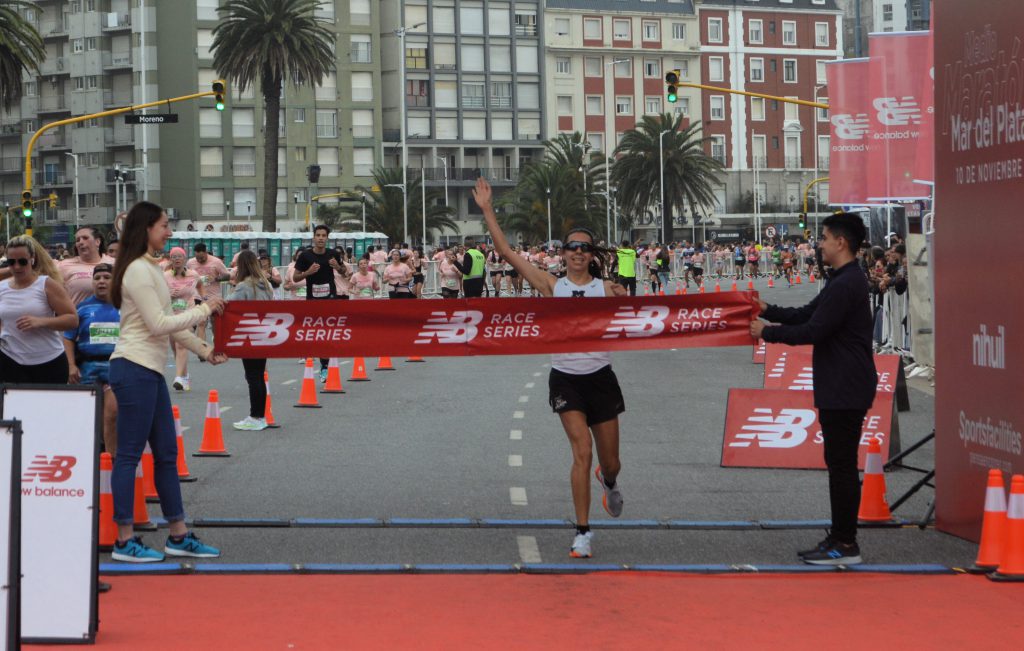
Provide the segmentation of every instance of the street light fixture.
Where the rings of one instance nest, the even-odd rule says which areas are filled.
[[[818,133],[818,111],[822,109],[815,108],[813,114],[814,136],[813,154],[814,158],[814,179],[819,178],[819,156]],[[817,224],[818,218],[817,213],[820,211],[819,202],[820,191],[815,187],[815,203],[814,207],[815,217],[815,236],[817,236]],[[818,94],[821,89],[827,88],[827,84],[814,86],[814,102],[818,103]]]
[[[436,159],[441,161],[443,166],[444,179],[445,201],[445,207],[447,208],[449,204],[448,193],[448,184],[447,163],[447,159],[443,157],[434,155]]]
[[[660,208],[659,212],[662,218],[662,223],[664,223],[665,215],[664,201],[665,197],[664,178],[664,162],[663,139],[664,135],[668,134],[672,130],[662,130],[659,136],[659,156],[660,178],[659,184],[660,192]],[[661,234],[659,234],[660,239]]]
[[[552,229],[551,206],[551,191],[550,187],[546,189],[547,199],[547,210],[548,232],[548,237],[547,239],[549,247],[552,240]]]
[[[79,185],[79,164],[78,155],[74,153],[70,153],[66,152],[66,155],[72,158],[74,163],[74,186],[75,208],[75,221],[76,231],[78,230],[80,222],[80,208]]]
[[[406,126],[406,99],[405,95],[406,55],[404,44],[406,32],[425,25],[425,21],[406,27],[402,27],[394,30],[394,34],[398,37],[400,48],[399,56],[400,68],[400,93],[399,97],[401,113],[400,118],[400,133],[402,141],[402,181],[403,203],[403,241],[408,243],[408,199],[406,194],[407,178],[407,149]]]
[[[614,133],[614,126],[611,134],[607,133],[607,120],[609,115],[614,125],[615,116],[614,109],[607,111],[607,100],[608,94],[606,90],[606,141],[605,146],[606,168],[606,186],[610,183],[611,167],[611,145]],[[607,82],[607,71],[610,67],[620,63],[629,63],[632,59],[616,59],[605,64],[606,69],[605,74],[606,88],[612,88],[612,98],[614,98],[614,93],[613,84]],[[606,201],[606,227],[611,224],[611,210],[609,202]]]

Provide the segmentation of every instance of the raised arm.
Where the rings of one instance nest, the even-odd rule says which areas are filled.
[[[483,212],[485,223],[492,238],[496,249],[531,286],[545,296],[552,296],[556,277],[538,268],[523,258],[514,253],[499,225],[492,204],[492,190],[490,184],[482,177],[477,180],[473,193],[474,199]]]

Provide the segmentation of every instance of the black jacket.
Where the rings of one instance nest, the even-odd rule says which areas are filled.
[[[795,308],[768,307],[762,316],[769,321],[784,325],[764,327],[762,337],[767,342],[794,345],[813,344],[814,402],[818,409],[866,410],[873,404],[877,383],[877,375],[873,360],[872,341],[873,325],[869,302],[868,282],[856,259],[831,273],[822,291],[806,306]]]

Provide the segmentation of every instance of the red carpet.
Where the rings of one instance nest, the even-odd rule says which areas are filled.
[[[493,575],[339,576],[335,575],[107,577],[115,589],[100,597],[101,626],[96,645],[104,649],[188,650],[429,649],[582,648],[667,649],[749,648],[950,649],[1024,648],[1024,584],[995,584],[982,577],[883,575],[701,575],[611,573],[580,576]]]

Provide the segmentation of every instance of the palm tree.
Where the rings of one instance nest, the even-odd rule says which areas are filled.
[[[577,167],[558,162],[552,159],[545,159],[525,167],[515,190],[498,199],[497,205],[505,210],[498,216],[504,230],[519,233],[520,237],[529,242],[543,242],[548,240],[548,200],[550,195],[552,239],[559,239],[567,231],[576,227],[584,227],[597,232],[603,228],[603,214],[597,219],[597,211],[591,212],[584,206],[580,175]]]
[[[238,85],[240,91],[258,83],[263,96],[265,115],[264,142],[264,170],[262,211],[263,231],[276,232],[277,166],[280,118],[280,102],[284,83],[320,85],[326,75],[334,69],[333,34],[325,28],[325,21],[313,15],[322,0],[227,0],[220,6],[221,20],[213,31],[214,68],[226,79]]]
[[[0,109],[9,111],[21,97],[25,73],[38,73],[38,63],[45,58],[45,50],[42,38],[36,28],[18,11],[36,7],[32,3],[21,0],[9,0],[0,5]]]
[[[605,165],[604,156],[592,151],[590,143],[585,140],[579,131],[571,134],[561,133],[554,138],[543,142],[545,149],[544,161],[576,171],[572,181],[578,189],[585,208],[597,211],[604,210]]]
[[[682,130],[682,115],[673,116],[667,113],[657,116],[644,116],[634,129],[626,132],[614,153],[618,157],[611,174],[611,183],[618,187],[618,201],[625,211],[636,215],[659,203],[661,195],[659,138],[664,131],[664,202],[661,241],[667,243],[674,241],[672,216],[675,208],[689,204],[692,213],[698,208],[708,208],[714,204],[714,186],[722,184],[718,177],[723,169],[722,164],[704,153],[704,144],[708,139],[701,136],[701,123],[697,122]]]
[[[401,169],[379,167],[373,170],[373,184],[369,186],[357,185],[355,194],[365,194],[367,230],[383,232],[394,243],[400,242],[404,232],[403,195],[401,188],[402,178]],[[440,202],[444,193],[436,188],[426,189],[426,225],[428,230],[459,232],[458,225],[452,218],[455,213],[455,209]],[[422,197],[421,180],[418,175],[409,175],[407,179],[410,200],[408,208],[409,229],[411,233],[419,232],[423,214],[422,202],[415,199]],[[361,230],[362,218],[362,204],[347,204],[340,209],[344,219],[342,227],[347,230]]]

